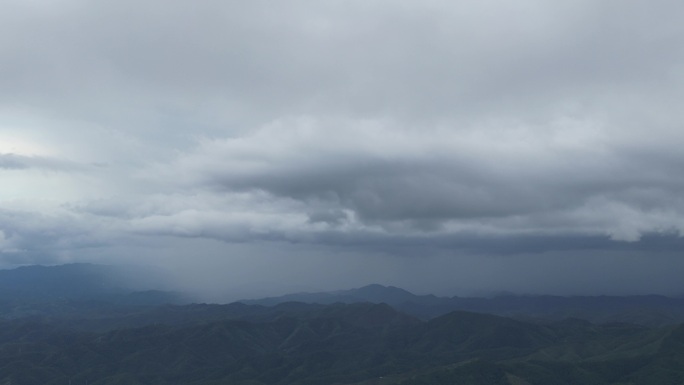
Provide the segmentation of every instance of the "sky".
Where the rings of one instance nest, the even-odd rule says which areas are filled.
[[[196,291],[215,301],[293,291],[333,290],[375,283],[396,285],[420,293],[475,295],[504,291],[537,294],[684,294],[684,188],[684,22],[684,3],[679,1],[585,0],[477,0],[168,1],[0,0],[0,231],[0,269],[23,265],[83,262],[159,266],[171,274],[169,286]]]

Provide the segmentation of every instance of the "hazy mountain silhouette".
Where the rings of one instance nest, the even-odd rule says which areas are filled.
[[[280,303],[294,301],[323,304],[364,302],[379,303],[386,303],[406,313],[424,319],[429,319],[457,310],[491,314],[527,319],[537,319],[560,320],[567,318],[579,318],[599,323],[624,322],[655,326],[684,322],[684,299],[654,295],[634,296],[575,296],[569,297],[542,295],[538,296],[506,295],[489,298],[463,297],[439,297],[432,295],[417,295],[396,287],[373,284],[356,289],[316,293],[299,293],[253,300],[242,300],[243,303],[270,306]]]
[[[107,313],[113,311],[112,306],[142,306],[172,303],[188,303],[187,299],[180,293],[156,290],[141,290],[140,287],[145,287],[144,278],[151,281],[149,287],[154,287],[155,272],[149,269],[77,263],[54,266],[27,266],[9,270],[0,270],[0,316],[17,318],[28,315],[62,315],[70,313],[79,314],[87,310],[94,312]]]

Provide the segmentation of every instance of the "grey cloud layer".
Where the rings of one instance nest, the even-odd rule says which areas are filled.
[[[291,113],[335,113],[376,116],[387,115],[424,119],[489,114],[495,109],[513,114],[545,114],[558,103],[592,102],[589,92],[609,97],[631,91],[649,92],[649,84],[664,85],[681,77],[679,40],[682,30],[677,16],[683,6],[667,0],[647,9],[639,2],[563,2],[552,4],[531,0],[514,5],[493,1],[476,4],[461,2],[323,2],[314,4],[296,1],[274,4],[257,1],[247,4],[236,2],[173,3],[148,1],[99,4],[81,1],[66,1],[51,7],[22,2],[9,2],[11,12],[4,12],[3,91],[7,103],[29,103],[79,115],[117,119],[108,103],[114,102],[139,118],[149,106],[157,113],[178,115],[210,112],[230,121],[220,112],[245,118],[268,119]]]
[[[49,171],[57,171],[70,172],[85,171],[97,167],[97,165],[91,165],[81,164],[63,159],[40,156],[26,156],[14,154],[6,154],[0,153],[0,169],[9,170],[18,170],[37,169]]]
[[[676,174],[682,161],[679,157],[659,156],[678,150],[666,143],[649,150],[654,152],[635,157],[630,151],[637,143],[619,144],[610,135],[610,130],[583,122],[552,122],[540,127],[481,127],[466,129],[407,131],[385,122],[334,122],[305,120],[287,122],[270,126],[250,137],[205,142],[191,154],[184,157],[168,171],[184,174],[189,185],[206,185],[218,193],[229,191],[264,191],[279,199],[292,199],[313,208],[323,206],[337,213],[336,223],[353,221],[357,225],[379,225],[387,230],[395,229],[436,231],[481,230],[489,233],[566,231],[609,235],[616,239],[636,240],[642,232],[680,230],[683,205],[678,193],[684,186]]]
[[[30,1],[7,0],[0,15],[0,179],[13,186],[0,191],[0,253],[15,260],[55,250],[66,260],[131,241],[146,252],[167,237],[194,245],[198,239],[244,243],[281,242],[395,254],[428,254],[436,249],[498,254],[593,249],[618,251],[643,249],[648,242],[662,242],[668,252],[681,247],[677,240],[684,227],[683,131],[684,67],[684,3],[673,1],[493,1],[249,1],[121,1],[104,3],[80,0]],[[40,145],[44,153],[4,151],[2,141],[17,138]]]

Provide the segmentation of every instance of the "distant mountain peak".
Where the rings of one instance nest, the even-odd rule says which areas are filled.
[[[410,295],[414,295],[414,294],[404,289],[398,287],[392,286],[386,286],[379,284],[371,284],[355,289],[349,290],[352,291],[365,292],[372,293],[370,292],[377,293],[386,293],[390,292],[395,293],[400,293]]]
[[[417,296],[412,293],[398,287],[390,286],[385,286],[378,284],[373,284],[339,293],[338,294],[356,297],[366,301],[379,303],[383,302],[391,304],[396,304],[412,300]]]
[[[329,292],[313,293],[300,293],[290,294],[278,297],[274,297],[241,301],[250,304],[273,305],[284,302],[298,302],[323,304],[364,302],[377,303],[386,303],[390,305],[395,305],[413,301],[419,297],[403,289],[392,286],[386,286],[379,284],[371,284],[356,289],[342,290]]]

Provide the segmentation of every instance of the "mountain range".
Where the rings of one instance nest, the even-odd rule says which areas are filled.
[[[223,304],[190,303],[182,294],[159,291],[137,291],[141,286],[129,287],[130,277],[96,265],[67,265],[52,267],[28,267],[0,272],[0,384],[29,385],[159,385],[174,384],[207,385],[231,384],[246,385],[327,384],[368,385],[483,384],[516,385],[620,385],[635,384],[664,385],[684,383],[684,325],[681,316],[681,299],[655,296],[605,297],[504,296],[491,298],[468,298],[415,295],[400,288],[371,285],[356,289],[322,293],[305,293]]]
[[[650,326],[659,326],[684,322],[684,298],[674,298],[656,295],[624,296],[572,296],[568,297],[545,295],[505,295],[487,298],[477,297],[439,297],[432,295],[417,295],[397,287],[372,284],[361,288],[329,292],[288,294],[283,296],[241,301],[246,304],[254,304],[270,306],[286,302],[298,302],[323,304],[367,302],[376,303],[386,303],[399,310],[422,319],[429,319],[457,310],[491,314],[530,320],[561,320],[567,318],[578,318],[597,323],[626,322]]]
[[[663,326],[684,322],[684,298],[675,298],[656,295],[622,296],[591,296],[505,295],[490,297],[440,297],[432,295],[417,295],[397,287],[372,284],[359,288],[327,292],[286,294],[282,296],[257,299],[246,299],[238,302],[250,305],[272,306],[288,302],[298,302],[315,304],[354,303],[362,302],[385,303],[402,312],[424,320],[428,320],[453,311],[465,311],[497,315],[531,321],[573,318],[583,319],[596,323],[624,322],[648,326]],[[28,315],[52,314],[68,311],[69,307],[55,305],[68,303],[78,311],[87,302],[107,303],[107,309],[124,309],[140,305],[189,304],[196,301],[189,294],[155,289],[152,282],[160,281],[159,273],[150,268],[109,266],[88,264],[72,264],[56,266],[28,266],[10,270],[0,270],[0,316],[13,317]]]

